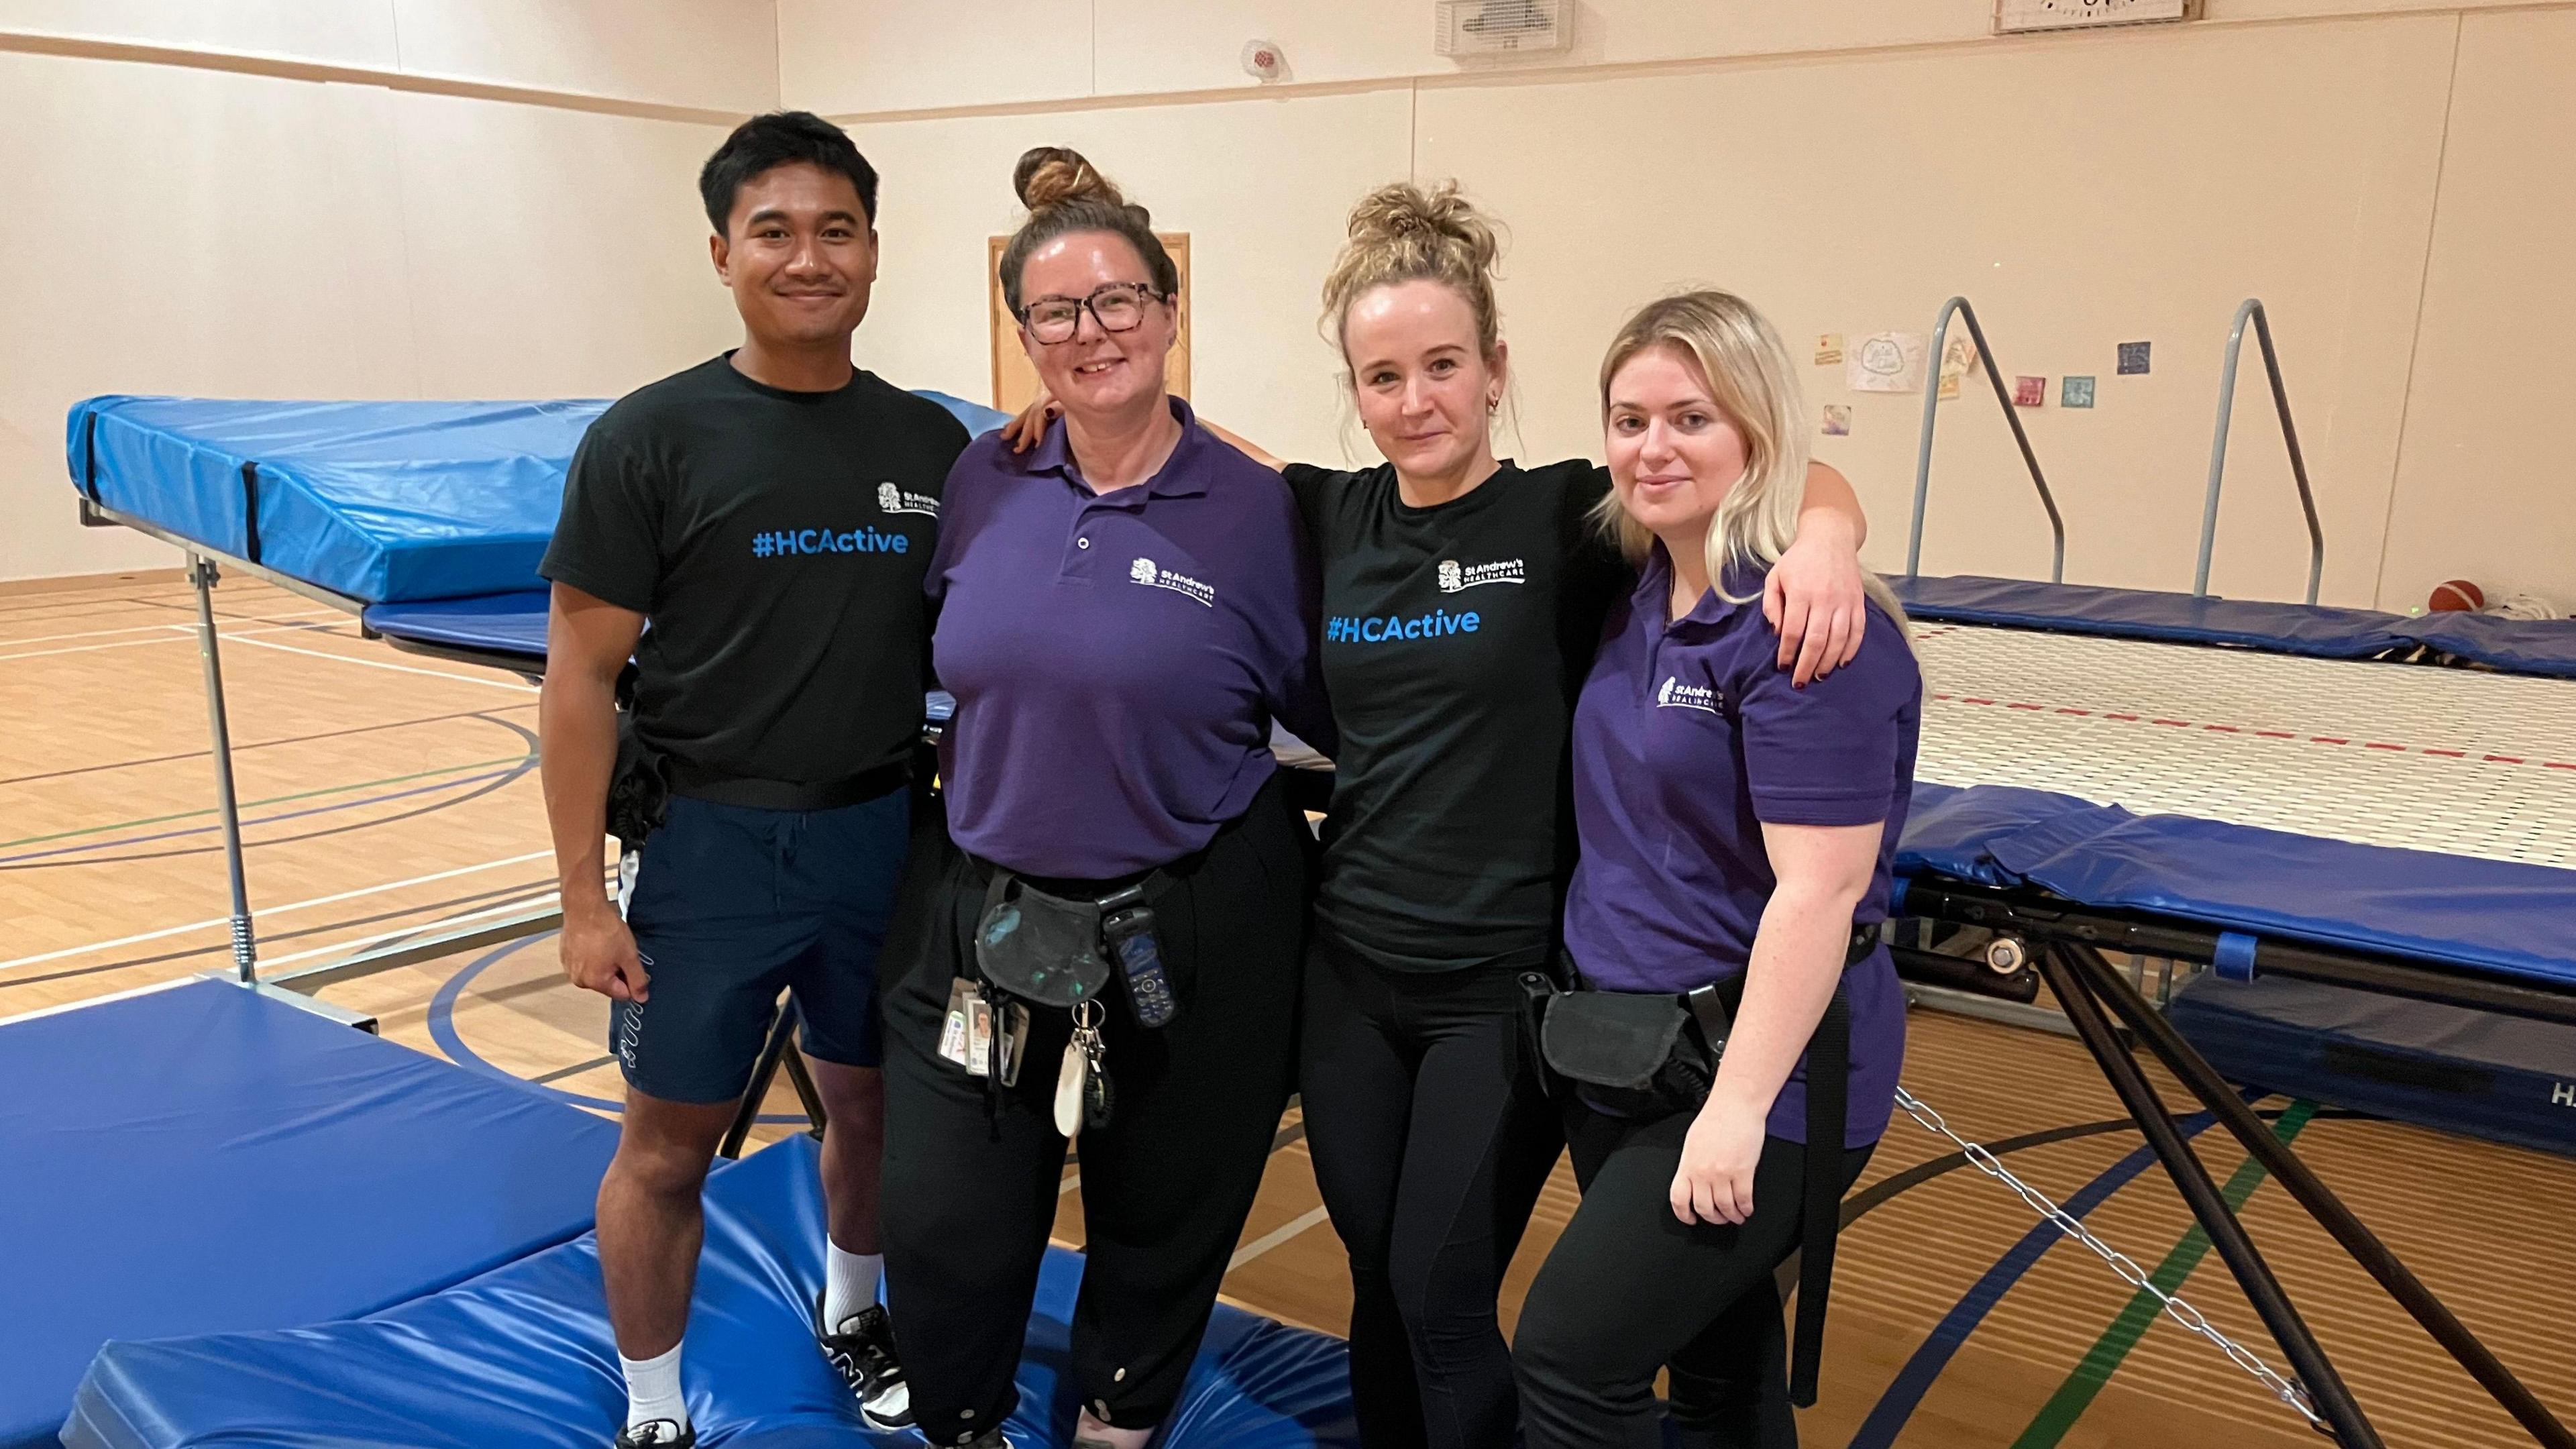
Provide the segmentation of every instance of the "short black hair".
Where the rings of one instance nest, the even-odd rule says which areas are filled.
[[[736,128],[705,163],[698,183],[713,230],[726,235],[731,212],[741,187],[780,165],[806,163],[846,176],[855,187],[870,226],[875,224],[879,175],[841,128],[807,111],[783,111],[753,116]]]

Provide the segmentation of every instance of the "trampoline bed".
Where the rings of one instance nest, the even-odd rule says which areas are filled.
[[[11,1264],[0,1285],[0,1447],[54,1445],[84,1370],[106,1342],[288,1327],[379,1311],[583,1234],[617,1134],[614,1124],[233,984],[200,981],[0,1024],[0,1235]]]

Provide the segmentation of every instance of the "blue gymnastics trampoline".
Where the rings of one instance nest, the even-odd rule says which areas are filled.
[[[444,1288],[587,1231],[598,1181],[616,1144],[614,1125],[234,984],[199,981],[0,1024],[0,1242],[9,1244],[0,1302],[0,1447],[53,1445],[84,1372],[105,1342],[284,1328],[377,1311]]]
[[[441,1292],[363,1317],[291,1330],[110,1342],[90,1368],[60,1439],[67,1449],[166,1449],[251,1442],[363,1444],[391,1449],[595,1449],[619,1424],[626,1400],[602,1303],[594,1240],[585,1235]],[[706,1240],[687,1339],[688,1404],[703,1445],[796,1446],[920,1443],[918,1434],[875,1434],[862,1426],[849,1393],[815,1347],[805,1309],[821,1286],[823,1230],[813,1144],[799,1136],[718,1171],[706,1188]],[[1342,1341],[1219,1305],[1162,1441],[1173,1449],[1334,1449],[1356,1445]],[[1069,1370],[1069,1322],[1083,1260],[1056,1248],[1046,1261],[1018,1382],[1023,1398],[1006,1431],[1022,1449],[1067,1445],[1078,1409]]]

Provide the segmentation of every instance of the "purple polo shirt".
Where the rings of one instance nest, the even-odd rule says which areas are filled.
[[[1758,573],[1730,580],[1754,601],[1731,606],[1711,591],[1686,617],[1666,626],[1671,563],[1658,544],[1630,600],[1614,609],[1576,709],[1572,729],[1573,795],[1581,852],[1565,909],[1565,943],[1588,985],[1629,992],[1687,991],[1743,972],[1775,881],[1761,834],[1761,824],[1836,826],[1885,822],[1875,875],[1853,917],[1860,924],[1888,915],[1892,859],[1909,801],[1920,718],[1921,684],[1917,664],[1894,620],[1872,606],[1863,647],[1852,662],[1799,690],[1776,662],[1777,636],[1760,611]],[[1853,1041],[1846,1146],[1875,1142],[1887,1124],[1903,1055],[1905,1001],[1883,945],[1846,974]],[[1805,1141],[1805,1067],[1803,1059],[1769,1113],[1770,1134]]]
[[[1024,456],[990,433],[971,444],[950,472],[925,589],[940,611],[933,639],[936,674],[958,703],[941,745],[950,832],[968,853],[1026,874],[1097,881],[1167,864],[1205,846],[1222,824],[1239,816],[1277,767],[1268,745],[1273,718],[1325,749],[1334,737],[1319,678],[1317,578],[1290,492],[1278,474],[1200,429],[1186,403],[1171,400],[1184,434],[1166,465],[1145,483],[1096,496],[1080,480],[1060,422]]]

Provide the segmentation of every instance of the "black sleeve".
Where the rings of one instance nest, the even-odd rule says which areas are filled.
[[[1288,485],[1309,538],[1319,540],[1324,537],[1322,514],[1329,500],[1354,475],[1299,463],[1285,463],[1281,469],[1281,475]]]
[[[663,572],[660,548],[663,495],[629,449],[607,429],[595,424],[577,449],[567,477],[563,507],[551,541],[538,570],[544,578],[576,588],[616,607],[650,614]]]
[[[1621,552],[1614,534],[1600,523],[1595,511],[1610,494],[1611,482],[1606,468],[1578,464],[1568,475],[1561,494],[1560,539],[1564,561],[1559,597],[1559,646],[1565,669],[1564,686],[1569,698],[1579,692],[1596,651],[1609,610],[1635,586],[1636,572]]]

